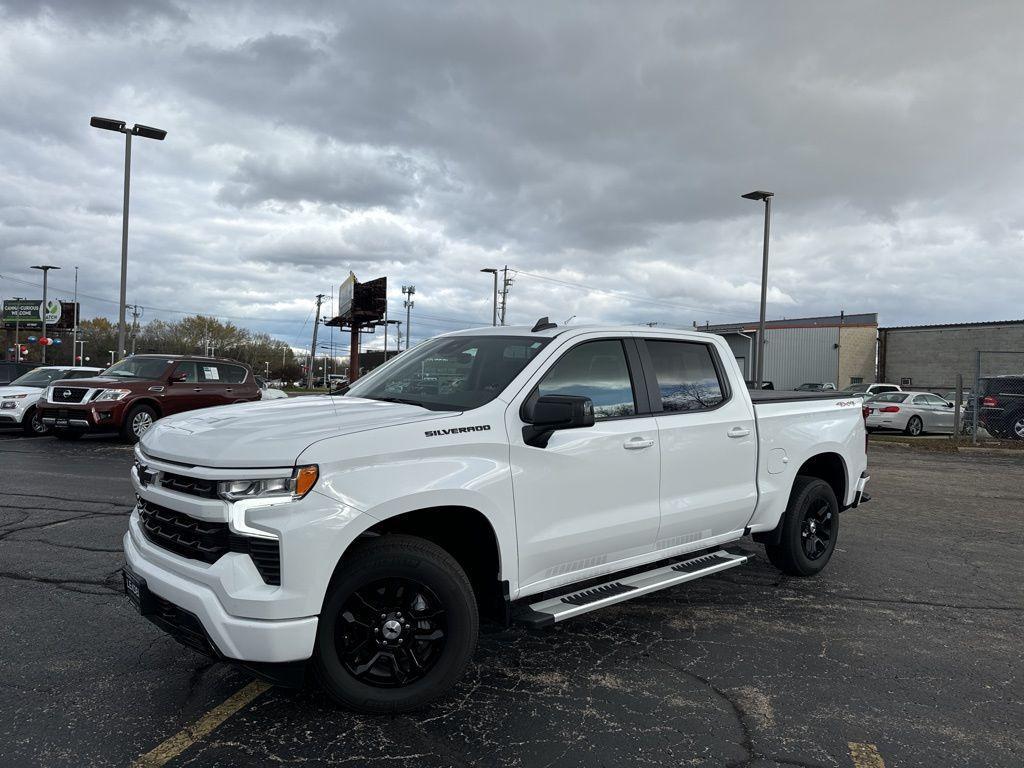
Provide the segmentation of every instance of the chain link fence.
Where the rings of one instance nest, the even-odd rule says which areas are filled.
[[[954,436],[957,440],[972,443],[1000,441],[1024,443],[1024,351],[979,350],[976,354],[976,367],[971,374],[957,377],[962,383],[959,394],[949,392],[946,397],[955,403],[957,414]]]

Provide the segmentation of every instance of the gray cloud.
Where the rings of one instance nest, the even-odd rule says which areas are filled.
[[[121,147],[118,137],[87,128],[89,114],[104,114],[167,128],[165,143],[136,141],[133,182],[130,300],[158,307],[254,318],[252,324],[285,335],[301,328],[313,295],[339,283],[347,272],[417,284],[421,334],[489,319],[489,284],[478,268],[508,264],[522,271],[512,289],[509,317],[677,323],[755,317],[760,263],[760,208],[737,196],[759,186],[776,191],[770,316],[877,310],[885,323],[994,319],[1019,315],[1024,282],[1024,215],[1016,198],[1024,155],[1024,67],[1016,38],[1024,13],[1018,3],[708,4],[505,4],[162,3],[139,12],[134,4],[1,2],[0,67],[0,274],[31,280],[26,268],[38,258],[81,267],[86,294],[116,297]],[[0,282],[0,293],[19,293],[27,287]],[[96,300],[87,311],[110,313],[110,303]]]

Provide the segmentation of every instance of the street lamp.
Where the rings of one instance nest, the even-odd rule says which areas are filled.
[[[498,270],[494,268],[484,268],[479,271],[483,273],[492,273],[494,282],[493,298],[492,326],[497,326],[497,305],[498,283]]]
[[[125,134],[125,150],[122,234],[120,288],[120,301],[118,335],[118,355],[124,355],[126,351],[125,343],[126,327],[127,246],[129,203],[131,150],[131,139],[133,135],[160,141],[164,140],[167,132],[161,129],[137,124],[130,128],[123,121],[93,116],[90,120],[90,125],[96,128],[119,132]]]
[[[763,201],[765,205],[764,214],[763,257],[761,285],[760,310],[758,336],[758,350],[755,369],[755,389],[761,389],[763,385],[766,332],[765,328],[769,247],[771,208],[771,199],[775,193],[764,191],[755,191],[742,195],[741,198],[758,201]]]
[[[48,271],[54,269],[60,270],[61,267],[50,265],[37,265],[30,268],[43,271],[43,289],[41,311],[41,317],[42,325],[41,338],[46,340],[47,312],[47,283]],[[46,352],[47,346],[44,341],[41,345],[41,360],[44,365],[46,362]]]

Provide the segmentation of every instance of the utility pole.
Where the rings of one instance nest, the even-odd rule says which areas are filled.
[[[480,270],[483,273],[489,273],[493,275],[493,294],[492,317],[492,326],[497,326],[498,308],[498,270],[494,268],[484,268]]]
[[[508,276],[509,266],[505,265],[502,270],[503,275],[500,308],[499,313],[501,326],[506,326],[506,321],[507,299],[509,289],[514,280]]]
[[[398,320],[394,322],[396,326],[396,332],[397,338],[396,349],[399,353],[401,351],[402,333],[401,327],[402,321]]]
[[[411,310],[415,304],[412,298],[415,293],[415,285],[402,286],[402,292],[405,297],[403,304],[407,311],[406,330],[406,350],[408,350],[411,338]]]
[[[133,356],[136,352],[136,341],[138,329],[138,320],[141,315],[139,305],[129,305],[132,310],[131,350]]]
[[[325,296],[323,293],[316,296],[316,316],[313,331],[312,343],[310,357],[310,363],[308,367],[308,375],[307,388],[312,389],[315,376],[315,369],[316,347],[318,329],[320,322],[320,312],[322,301]]]

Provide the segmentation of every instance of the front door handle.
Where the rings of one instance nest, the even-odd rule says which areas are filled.
[[[751,434],[751,430],[747,428],[740,427],[736,426],[738,427],[734,427],[728,431],[728,437],[733,438],[740,438],[748,436]]]
[[[634,437],[622,443],[624,448],[630,450],[642,449],[650,447],[654,445],[654,439],[647,439],[640,437]]]
[[[192,390],[195,392],[201,392],[202,390],[202,388],[197,387]]]

